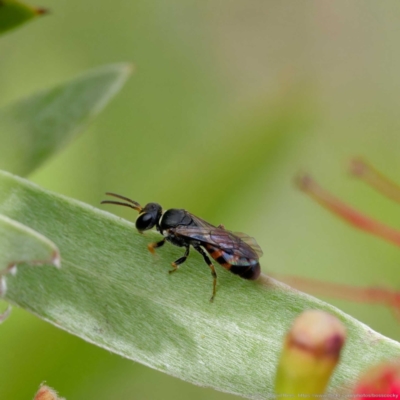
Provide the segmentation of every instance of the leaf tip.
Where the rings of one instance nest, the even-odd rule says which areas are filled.
[[[10,273],[10,275],[15,276],[17,272],[17,267],[15,264],[8,267],[8,273]]]
[[[54,250],[51,262],[52,266],[53,265],[58,269],[62,268],[61,267],[61,257],[59,252]]]
[[[7,308],[4,312],[3,311],[0,315],[0,324],[4,322],[9,316],[11,312],[11,307],[9,304]]]
[[[7,291],[7,284],[4,276],[0,276],[0,297],[4,297]]]
[[[50,14],[50,13],[49,9],[43,8],[37,8],[33,11],[35,11],[36,15],[43,15]]]
[[[62,398],[58,397],[58,395],[56,391],[48,386],[42,383],[40,387],[38,392],[36,394],[34,400],[65,400]]]
[[[135,64],[132,62],[130,62],[125,64],[125,71],[128,76],[132,74],[135,70]]]

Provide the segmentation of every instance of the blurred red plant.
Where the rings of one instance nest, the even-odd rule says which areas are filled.
[[[379,237],[395,245],[400,246],[400,231],[386,225],[358,211],[334,196],[323,188],[309,175],[301,175],[296,178],[296,183],[300,189],[328,210],[338,216],[351,225],[363,231]],[[279,279],[298,289],[312,293],[342,298],[353,301],[373,303],[378,303],[392,307],[396,315],[400,320],[400,292],[386,288],[380,287],[373,287],[363,288],[344,284],[328,283],[306,278],[291,276],[278,276]],[[400,203],[400,186],[390,180],[381,173],[372,167],[370,163],[361,158],[357,158],[351,161],[351,173],[362,180],[381,193],[395,201]]]
[[[369,400],[373,398],[376,400],[386,400],[392,398],[400,398],[400,360],[393,360],[395,361],[386,362],[375,366],[367,370],[361,377],[354,391],[354,397],[360,400]]]

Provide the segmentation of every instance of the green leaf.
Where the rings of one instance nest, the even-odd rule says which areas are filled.
[[[325,303],[266,277],[257,282],[246,281],[217,266],[218,288],[214,303],[209,302],[212,286],[210,270],[198,254],[190,254],[188,261],[174,274],[168,274],[171,262],[182,255],[183,250],[167,244],[158,251],[159,259],[155,262],[145,245],[160,238],[156,233],[138,234],[132,223],[100,210],[67,198],[45,191],[21,178],[2,172],[0,176],[0,212],[29,226],[50,238],[59,246],[63,259],[63,267],[60,271],[53,268],[20,268],[19,275],[8,279],[7,301],[20,306],[67,331],[108,350],[190,382],[255,399],[265,398],[273,393],[274,379],[283,337],[295,317],[305,309],[321,309],[334,314],[346,325],[348,336],[341,363],[331,382],[332,388],[353,383],[360,372],[370,364],[386,358],[400,355],[400,344],[373,331],[358,321]],[[261,261],[266,265],[269,257],[267,253]]]
[[[42,8],[34,8],[18,1],[12,0],[0,0],[0,34],[1,34],[35,18],[48,12]]]
[[[28,98],[6,106],[0,109],[0,140],[2,144],[0,148],[0,168],[21,175],[27,175],[40,165],[48,158],[67,144],[101,111],[108,102],[120,89],[125,82],[131,70],[131,66],[127,64],[116,64],[94,69],[73,80],[51,89],[46,90]]]
[[[50,264],[60,267],[60,257],[58,249],[55,244],[45,237],[32,229],[16,221],[0,214],[0,294],[4,295],[6,291],[6,274],[11,273],[15,274],[17,265],[24,264],[29,264],[32,266],[46,264]]]

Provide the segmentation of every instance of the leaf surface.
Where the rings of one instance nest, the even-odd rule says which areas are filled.
[[[131,66],[127,64],[114,64],[92,70],[75,79],[6,106],[0,109],[0,140],[2,144],[0,148],[0,168],[19,175],[27,175],[40,166],[43,162],[70,142],[105,106],[124,84],[131,71]]]
[[[169,275],[170,263],[182,255],[183,250],[168,244],[158,250],[159,258],[156,262],[146,248],[147,243],[160,239],[155,233],[139,235],[132,224],[109,213],[46,191],[22,179],[3,172],[0,176],[0,212],[29,226],[50,238],[59,246],[63,259],[63,268],[20,268],[18,275],[8,279],[7,301],[18,305],[69,332],[108,350],[195,384],[205,386],[255,399],[265,398],[273,393],[275,372],[284,336],[295,317],[305,309],[318,309],[325,310],[339,317],[347,327],[348,337],[341,363],[331,382],[331,389],[352,384],[360,372],[371,364],[400,354],[400,344],[373,331],[363,324],[330,305],[264,276],[260,282],[245,281],[217,266],[218,286],[214,303],[209,302],[212,286],[212,280],[209,269],[199,255],[191,253],[186,263],[175,274]],[[261,261],[267,265],[267,252]]]

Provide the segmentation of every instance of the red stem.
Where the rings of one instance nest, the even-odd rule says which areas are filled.
[[[357,158],[352,160],[350,170],[353,175],[361,179],[369,185],[387,197],[399,203],[400,203],[400,186],[375,169],[371,164],[361,158]]]
[[[353,226],[359,229],[375,235],[400,247],[400,232],[359,212],[340,200],[333,196],[322,188],[308,175],[305,175],[298,178],[299,187],[313,198],[325,208],[337,215]]]
[[[343,284],[324,282],[312,279],[293,276],[288,276],[274,275],[275,278],[299,290],[311,293],[312,294],[339,298],[352,301],[364,303],[379,304],[392,307],[395,313],[396,317],[400,319],[400,293],[392,290],[380,287],[370,287],[364,288]]]

